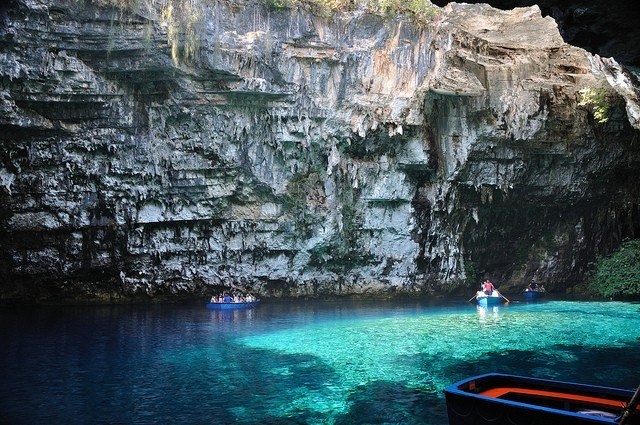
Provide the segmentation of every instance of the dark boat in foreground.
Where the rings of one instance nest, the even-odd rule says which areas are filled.
[[[640,425],[640,412],[637,406],[640,391],[629,390],[493,373],[468,378],[451,385],[444,390],[450,425],[471,425],[490,424],[494,425],[545,424],[582,425],[593,424]]]
[[[259,304],[260,300],[254,300],[256,301],[246,302],[209,302],[205,305],[208,309],[219,310],[227,310],[244,309],[248,309],[253,308]]]

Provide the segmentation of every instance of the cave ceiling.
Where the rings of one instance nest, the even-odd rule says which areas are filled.
[[[606,57],[613,57],[618,62],[627,66],[640,67],[640,4],[635,0],[620,0],[616,1],[596,0],[485,0],[477,1],[471,0],[464,3],[487,3],[494,7],[507,10],[517,7],[531,6],[537,4],[541,9],[543,16],[552,16],[556,21],[562,36],[567,43],[583,48],[591,53]],[[434,5],[445,6],[450,1],[433,0]]]

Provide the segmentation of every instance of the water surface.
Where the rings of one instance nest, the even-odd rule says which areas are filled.
[[[640,303],[551,301],[536,303],[517,302],[486,310],[458,300],[443,301],[381,302],[264,303],[254,310],[223,312],[205,310],[204,304],[184,305],[75,307],[0,310],[0,326],[3,342],[0,348],[0,422],[15,424],[53,423],[186,424],[447,424],[446,408],[441,390],[449,384],[472,375],[494,371],[634,389],[640,382]]]

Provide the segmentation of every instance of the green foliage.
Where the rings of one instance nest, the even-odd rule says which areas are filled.
[[[189,1],[183,0],[175,0],[166,4],[162,10],[162,24],[167,30],[168,42],[171,48],[172,59],[176,65],[182,60],[186,62],[192,62],[195,58],[200,45],[201,30],[200,25],[202,18],[202,13],[196,5]]]
[[[191,0],[167,0],[159,1],[153,0],[143,3],[138,0],[96,0],[97,4],[102,4],[117,8],[121,16],[132,15],[143,6],[152,10],[160,10],[160,22],[167,32],[167,41],[171,49],[172,58],[177,67],[180,62],[191,63],[196,59],[201,43],[203,28],[203,15],[200,4]],[[421,24],[427,24],[437,16],[439,9],[428,0],[262,0],[266,6],[274,9],[293,8],[307,6],[313,13],[327,17],[336,12],[340,11],[353,10],[363,6],[368,12],[380,14],[384,16],[393,16],[403,14],[409,15],[413,20]],[[146,27],[144,35],[147,46],[151,39],[150,29]]]
[[[580,97],[579,106],[591,106],[594,117],[598,123],[603,124],[608,121],[609,117],[610,102],[608,98],[606,89],[602,88],[586,87],[579,91]]]
[[[428,0],[366,0],[370,9],[385,16],[405,14],[411,16],[413,20],[421,24],[425,24],[433,20],[439,14],[439,9]]]
[[[128,13],[137,9],[140,5],[140,0],[95,0],[95,3],[99,5],[105,5],[117,8],[120,12],[122,14]]]
[[[295,0],[264,0],[264,4],[265,4],[271,9],[276,9],[274,10],[281,9],[290,8],[295,6],[296,2]]]
[[[148,22],[144,27],[143,34],[143,39],[142,39],[145,52],[145,53],[149,53],[152,46],[153,29],[153,25],[150,20],[149,24]]]
[[[351,270],[372,264],[376,261],[374,256],[357,251],[354,247],[350,246],[348,241],[338,238],[330,241],[325,245],[320,245],[313,248],[309,251],[310,256],[309,265],[321,270],[327,270],[339,275],[347,273]]]
[[[109,6],[118,10],[120,19],[126,20],[128,16],[134,16],[141,6],[153,11],[159,11],[160,23],[167,33],[167,42],[171,49],[171,53],[174,64],[178,66],[179,62],[190,63],[194,61],[200,47],[200,41],[203,30],[203,14],[199,4],[191,0],[165,0],[161,1],[153,0],[144,3],[139,0],[96,0],[97,4]],[[148,24],[143,31],[143,40],[146,50],[150,50],[153,28],[152,24]],[[110,38],[108,48],[109,52],[115,47],[112,43],[116,42]]]
[[[300,173],[292,177],[287,186],[287,196],[284,197],[284,204],[288,211],[294,214],[298,214],[299,212],[307,209],[307,199],[317,188],[322,186],[321,176],[317,173],[309,172],[311,173]]]
[[[287,193],[281,196],[281,201],[286,211],[294,220],[298,228],[297,232],[302,238],[311,237],[311,229],[313,225],[317,220],[316,214],[313,213],[313,204],[317,201],[316,197],[323,197],[322,192],[319,188],[323,187],[320,174],[313,172],[308,173],[301,173],[293,177],[287,186]]]
[[[619,250],[606,258],[598,258],[596,264],[596,271],[589,285],[593,291],[605,297],[635,297],[640,296],[640,240],[632,240],[622,244]]]
[[[404,14],[408,15],[415,21],[422,24],[425,24],[433,20],[439,13],[439,8],[433,5],[430,0],[264,0],[268,6],[275,9],[286,8],[292,8],[307,5],[316,13],[326,16],[336,12],[342,11],[353,10],[359,7],[364,7],[369,12],[388,17]]]
[[[466,260],[464,264],[465,268],[466,281],[465,281],[468,286],[473,287],[475,284],[477,280],[478,275],[477,268],[476,264],[470,260]]]
[[[353,8],[353,3],[349,0],[263,0],[267,6],[273,9],[281,9],[294,8],[307,5],[313,12],[322,16],[328,16],[338,11],[349,10]]]

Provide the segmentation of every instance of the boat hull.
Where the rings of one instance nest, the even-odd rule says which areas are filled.
[[[486,297],[477,297],[476,300],[477,304],[483,307],[488,307],[500,305],[504,303],[505,301],[503,297],[501,296],[488,296]]]
[[[248,302],[234,302],[228,303],[210,302],[206,304],[206,308],[213,310],[231,310],[246,309],[250,309],[256,307],[259,303],[259,299],[258,301]]]
[[[537,300],[541,299],[545,297],[546,293],[542,291],[525,291],[524,290],[523,295],[526,300]]]
[[[449,425],[475,425],[490,424],[494,425],[543,424],[582,425],[593,424],[617,424],[617,419],[623,408],[631,399],[634,392],[629,390],[500,374],[487,374],[474,377],[452,384],[444,390],[449,420]],[[640,412],[635,412],[627,422],[627,425],[640,425]]]

